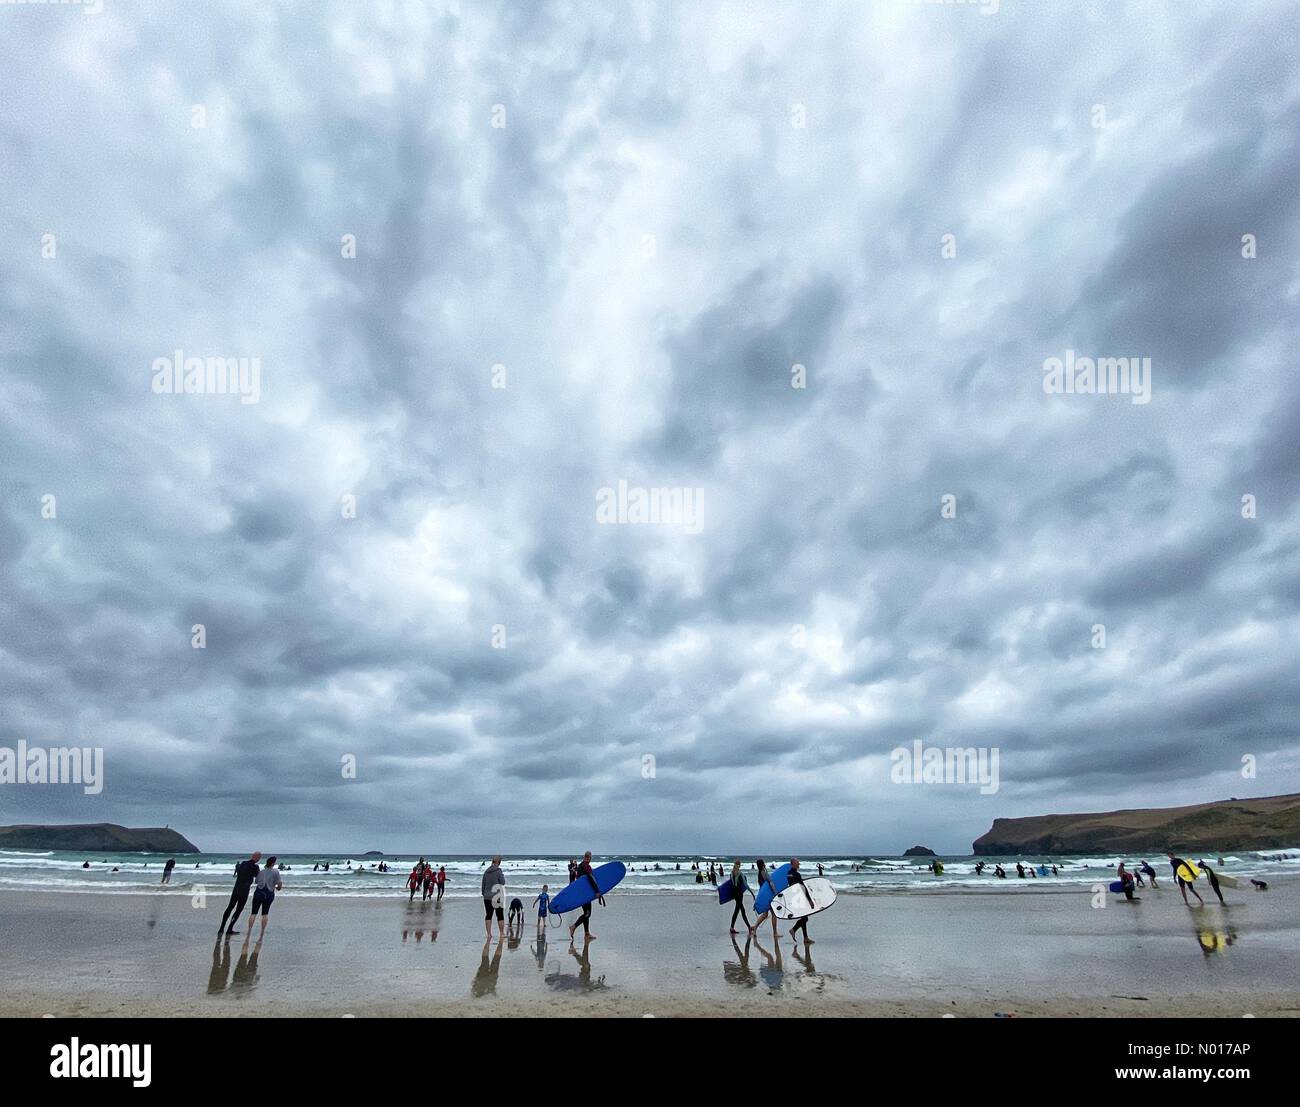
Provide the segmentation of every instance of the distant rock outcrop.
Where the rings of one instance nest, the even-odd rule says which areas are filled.
[[[972,843],[974,855],[1040,855],[1092,853],[1155,853],[1169,848],[1190,856],[1200,851],[1284,848],[1300,844],[1300,794],[1250,799],[1235,799],[1175,808],[1138,809],[1096,813],[1049,815],[994,820],[991,830]]]
[[[907,857],[918,856],[936,856],[935,852],[929,848],[921,845],[917,845],[910,848],[904,852],[903,856]]]
[[[78,852],[146,852],[176,854],[200,853],[199,849],[176,831],[169,828],[129,828],[114,824],[92,824],[52,825],[24,824],[0,827],[0,849],[42,849]]]
[[[370,857],[382,857],[386,855],[383,852],[375,850],[367,851],[361,856]]]

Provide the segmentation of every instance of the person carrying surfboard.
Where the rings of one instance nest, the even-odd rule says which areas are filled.
[[[761,893],[766,886],[771,886],[772,897],[779,891],[772,882],[764,859],[760,858],[756,861],[758,886]],[[749,928],[751,934],[755,934],[761,923],[771,915],[770,908],[758,913],[753,925]],[[772,914],[771,918],[774,941],[778,936],[777,932],[776,917]],[[756,894],[755,899],[755,910],[759,912],[758,897]]]
[[[738,914],[743,920],[748,929],[749,921],[743,904],[743,895],[748,889],[742,870],[742,862],[737,857],[733,864],[730,876],[730,881],[732,888],[732,894],[735,904],[730,926],[730,934],[738,934],[735,924]]]
[[[1189,906],[1187,895],[1189,889],[1203,907],[1204,902],[1195,888],[1193,884],[1197,871],[1185,860],[1177,856],[1171,851],[1167,851],[1171,867],[1185,904]],[[1183,874],[1185,872],[1192,880],[1186,879]]]
[[[804,885],[804,890],[810,905],[815,908],[815,904],[799,871],[799,858],[792,858],[787,876],[787,888],[791,888],[797,885]],[[805,943],[809,945],[815,942],[808,936],[807,925],[808,916],[802,916],[789,933],[789,937],[796,940],[796,933],[802,929]]]
[[[575,878],[584,877],[589,881],[598,901],[601,906],[605,905],[604,899],[593,873],[591,862],[592,854],[590,850],[584,853],[582,862],[577,866],[577,874]],[[582,925],[585,935],[585,941],[594,940],[597,936],[590,931],[590,919],[593,901],[589,901],[581,907],[581,915],[569,928],[569,935],[572,942],[577,926]]]
[[[1201,870],[1206,873],[1212,890],[1221,904],[1225,902],[1220,889],[1219,881],[1214,871],[1202,860],[1198,862]]]

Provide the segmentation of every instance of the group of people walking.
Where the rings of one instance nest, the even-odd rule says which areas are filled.
[[[747,891],[754,897],[756,910],[758,894],[751,890],[745,877],[741,860],[737,858],[733,863],[729,877],[732,887],[733,911],[730,927],[731,934],[739,933],[736,927],[737,918],[742,919],[752,936],[770,916],[774,940],[778,936],[776,915],[772,914],[770,906],[755,918],[754,924],[750,925],[743,898]],[[760,892],[764,886],[770,886],[774,896],[780,891],[773,885],[764,859],[758,857],[754,864],[757,874],[757,882]],[[806,883],[800,869],[800,861],[797,857],[790,860],[786,876],[786,889]],[[814,944],[807,930],[808,915],[798,919],[787,935],[797,942],[801,933],[806,945]],[[823,867],[818,863],[818,876],[823,872]],[[809,901],[812,902],[812,895],[808,894]],[[805,893],[809,892],[805,885]]]
[[[447,879],[445,866],[441,866],[435,871],[432,865],[426,861],[424,857],[420,857],[408,875],[407,884],[410,891],[408,902],[412,901],[417,891],[421,892],[423,902],[436,896],[436,902],[440,903],[443,897]]]

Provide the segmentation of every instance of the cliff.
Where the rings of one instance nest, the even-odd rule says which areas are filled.
[[[148,852],[174,854],[199,853],[199,849],[176,831],[169,828],[129,828],[114,824],[99,823],[95,824],[54,825],[24,824],[0,827],[0,849],[42,849],[77,852]]]
[[[974,855],[1042,855],[1076,853],[1153,853],[1167,849],[1190,853],[1243,849],[1285,848],[1300,845],[1300,794],[1239,800],[1233,799],[1183,807],[1125,810],[1100,813],[1044,815],[1021,818],[995,819],[991,829],[972,844]]]

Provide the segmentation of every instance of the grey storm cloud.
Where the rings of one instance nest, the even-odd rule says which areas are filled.
[[[1295,719],[1300,718],[1300,373],[1297,369],[1300,123],[1294,11],[1280,0],[1223,8],[1164,3],[946,5],[921,3],[688,5],[164,4],[106,0],[95,15],[70,5],[0,5],[0,743],[102,745],[107,779],[99,797],[55,788],[7,788],[4,821],[171,822],[206,847],[300,849],[897,851],[916,842],[961,851],[998,816],[1300,791]],[[889,753],[912,742],[999,748],[999,792],[892,784]],[[1152,397],[1045,394],[1043,364],[1066,354],[1152,359]],[[259,359],[259,399],[153,391],[152,365],[180,356]],[[597,495],[622,482],[633,489],[699,489],[703,526],[598,522]]]

